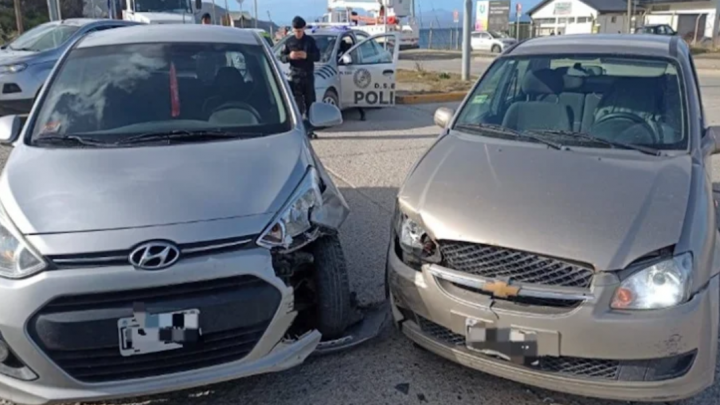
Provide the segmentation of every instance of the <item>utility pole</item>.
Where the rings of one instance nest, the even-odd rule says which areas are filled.
[[[473,4],[472,0],[464,0],[463,25],[462,58],[462,81],[469,81],[470,77],[471,38],[471,29],[472,20],[471,22]]]
[[[630,34],[631,32],[631,27],[632,11],[632,7],[633,5],[631,0],[626,0],[627,2],[627,20],[626,25],[627,33]]]
[[[268,17],[270,34],[271,38],[274,41],[275,36],[274,35],[273,24],[270,11],[268,9],[267,13]]]
[[[16,26],[18,34],[22,34],[24,31],[23,22],[23,18],[22,13],[21,4],[20,0],[14,0],[14,5],[16,21]]]
[[[254,9],[255,19],[254,28],[258,28],[258,21],[259,17],[258,12],[258,4],[257,0],[254,0]]]

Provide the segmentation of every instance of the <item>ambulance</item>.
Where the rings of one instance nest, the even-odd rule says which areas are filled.
[[[308,26],[305,34],[314,37],[321,54],[321,59],[315,66],[315,88],[317,100],[337,106],[342,110],[354,108],[373,108],[394,106],[395,102],[396,74],[398,64],[400,45],[399,33],[391,32],[371,36],[363,31],[355,30],[348,26]],[[289,35],[278,42],[273,49],[278,59]],[[289,78],[289,65],[280,63],[283,73]]]

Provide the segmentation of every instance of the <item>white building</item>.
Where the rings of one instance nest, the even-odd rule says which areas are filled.
[[[536,36],[544,36],[553,34],[609,33],[617,33],[626,32],[627,4],[626,0],[544,0],[527,12],[533,21]],[[633,7],[634,13],[642,13],[642,6]]]

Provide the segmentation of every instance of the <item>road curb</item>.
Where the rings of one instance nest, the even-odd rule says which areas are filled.
[[[415,104],[434,103],[451,102],[462,101],[468,93],[464,91],[462,92],[434,93],[408,95],[396,96],[396,104]]]

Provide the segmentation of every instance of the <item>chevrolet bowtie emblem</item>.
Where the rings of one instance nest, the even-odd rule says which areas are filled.
[[[503,281],[496,281],[484,284],[481,289],[486,292],[491,293],[493,297],[500,298],[504,298],[513,297],[517,296],[520,290],[520,287],[510,285]]]

